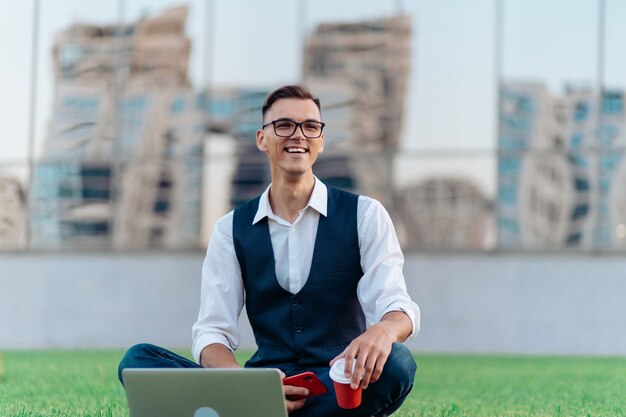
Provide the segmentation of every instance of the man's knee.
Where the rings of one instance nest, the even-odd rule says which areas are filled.
[[[416,364],[410,351],[403,345],[399,343],[394,343],[391,350],[379,379],[364,391],[368,407],[368,413],[375,416],[389,415],[396,411],[402,404],[412,389],[414,381],[416,369]]]
[[[135,367],[137,361],[142,358],[153,356],[155,351],[158,349],[157,346],[147,343],[141,343],[135,345],[128,349],[123,358],[120,364],[121,367],[123,363],[125,368],[130,367]]]
[[[119,380],[123,383],[122,377],[122,373],[123,369],[143,367],[141,364],[142,358],[153,356],[157,348],[156,346],[148,343],[141,343],[133,346],[127,350],[124,356],[120,362],[118,368],[118,376]]]
[[[390,354],[384,368],[382,378],[396,380],[401,387],[411,388],[413,384],[416,370],[416,363],[409,349],[401,343],[394,343]]]
[[[150,355],[162,348],[159,348],[158,346],[148,343],[141,343],[133,345],[129,350],[128,348],[128,352],[133,356]]]

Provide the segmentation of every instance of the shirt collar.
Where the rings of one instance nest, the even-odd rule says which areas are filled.
[[[312,194],[307,205],[303,210],[305,210],[310,207],[317,211],[322,215],[326,217],[327,215],[327,201],[328,197],[326,185],[315,176],[315,182]],[[271,187],[271,183],[265,190],[261,196],[259,201],[259,205],[255,216],[253,220],[252,224],[256,224],[265,217],[273,217],[274,215],[269,200],[269,191]]]

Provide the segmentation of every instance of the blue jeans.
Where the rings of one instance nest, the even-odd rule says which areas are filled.
[[[412,389],[416,368],[416,364],[409,350],[402,344],[394,343],[382,373],[378,381],[369,385],[367,389],[363,391],[361,405],[354,410],[346,410],[338,407],[335,397],[333,384],[330,379],[328,367],[309,369],[282,369],[288,377],[304,371],[312,371],[318,376],[329,390],[328,394],[312,397],[306,400],[305,407],[291,413],[289,417],[352,417],[387,416],[396,411],[402,404]],[[129,349],[120,363],[118,370],[118,376],[123,385],[122,370],[126,368],[200,368],[198,364],[192,361],[167,350],[151,344],[138,344]]]

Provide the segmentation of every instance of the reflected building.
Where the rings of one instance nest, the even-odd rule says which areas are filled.
[[[626,248],[626,162],[625,158],[626,140],[626,110],[625,101],[626,92],[619,90],[605,90],[602,95],[601,104],[601,121],[599,129],[599,147],[600,151],[597,160],[598,185],[599,203],[597,221],[597,243],[601,246],[608,246],[618,248]]]
[[[622,209],[623,177],[626,173],[623,167],[623,146],[626,142],[626,114],[624,110],[624,91],[605,91],[601,94],[591,89],[568,87],[562,97],[552,97],[542,85],[523,83],[506,83],[501,86],[499,145],[499,177],[498,212],[499,244],[505,247],[527,246],[534,247],[579,247],[624,245],[625,220]]]
[[[34,171],[30,199],[31,243],[33,247],[123,247],[143,248],[151,246],[194,247],[198,244],[201,219],[201,190],[204,125],[201,98],[190,89],[187,73],[191,42],[184,32],[187,11],[186,7],[176,7],[156,16],[125,25],[101,25],[75,24],[56,36],[53,52],[55,67],[55,93],[51,120],[42,158]]]
[[[609,198],[608,203],[611,208],[610,225],[607,229],[611,232],[611,242],[613,246],[622,248],[626,247],[626,163],[622,163],[616,173],[615,178]],[[622,160],[624,155],[620,155]]]
[[[213,88],[204,92],[203,97],[208,125],[211,132],[230,135],[236,141],[237,165],[233,175],[232,182],[230,204],[235,207],[259,195],[270,182],[270,174],[265,154],[260,152],[256,146],[256,132],[262,124],[261,115],[261,110],[264,100],[271,91],[267,88],[223,88]]]
[[[0,177],[0,249],[18,249],[22,248],[26,240],[26,204],[24,192],[22,184],[16,178]]]
[[[589,241],[591,235],[589,227],[592,223],[589,214],[590,207],[589,180],[588,172],[579,166],[577,159],[555,152],[534,152],[526,155],[523,160],[519,184],[520,191],[519,204],[522,243],[527,246],[547,247],[578,246]]]
[[[318,25],[305,42],[303,58],[303,80],[322,100],[326,108],[335,110],[334,119],[340,121],[336,124],[329,123],[329,129],[326,134],[328,151],[343,156],[333,162],[325,161],[326,154],[320,158],[318,171],[329,170],[339,183],[360,193],[370,195],[389,205],[393,198],[392,186],[393,156],[397,149],[404,122],[404,111],[411,63],[411,19],[407,14],[393,17],[354,22],[325,23]],[[325,111],[325,116],[332,116]]]
[[[522,244],[522,226],[520,210],[520,182],[524,152],[533,146],[539,145],[548,148],[550,141],[554,136],[551,130],[554,126],[548,117],[551,104],[549,95],[544,87],[540,85],[524,84],[508,84],[500,85],[500,101],[498,143],[499,154],[498,163],[498,241],[499,246],[511,247]]]
[[[402,220],[402,229],[399,234],[404,247],[423,249],[427,248],[436,249],[447,248],[480,249],[485,247],[491,213],[491,204],[478,187],[466,180],[453,178],[432,178],[412,186],[407,187],[399,191],[396,198],[395,205],[398,214]]]
[[[527,83],[506,83],[501,86],[499,136],[498,244],[502,247],[549,247],[580,246],[591,242],[590,185],[592,172],[589,146],[593,146],[594,110],[590,106],[595,100],[587,90],[572,90],[563,98],[552,97],[543,85]]]

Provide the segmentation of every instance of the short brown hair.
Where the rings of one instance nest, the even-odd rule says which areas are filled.
[[[320,100],[312,94],[308,87],[301,85],[287,85],[277,89],[268,95],[262,107],[262,114],[263,120],[267,112],[276,101],[280,99],[290,98],[305,99],[309,99],[313,101],[321,112],[321,107]]]

